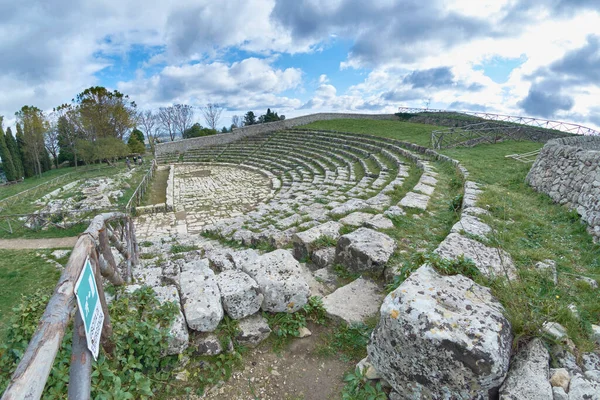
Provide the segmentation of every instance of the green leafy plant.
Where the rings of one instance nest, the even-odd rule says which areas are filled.
[[[462,209],[463,195],[464,194],[459,194],[454,197],[449,201],[448,205],[448,209],[451,211],[458,213]]]
[[[303,308],[302,311],[305,315],[307,320],[323,325],[327,319],[327,315],[321,297],[315,296],[311,296],[308,301]]]
[[[162,357],[167,346],[168,330],[178,306],[172,303],[160,304],[151,289],[146,287],[129,294],[121,294],[110,306],[109,311],[113,328],[113,340],[116,346],[114,354],[108,358],[102,351],[93,366],[92,379],[92,398],[105,399],[147,399],[153,397],[157,392],[169,390],[170,375],[176,366],[176,357]],[[37,292],[31,296],[23,297],[22,301],[16,308],[5,340],[0,346],[0,392],[5,389],[12,373],[21,359],[49,299],[48,295]],[[52,399],[63,399],[66,392],[68,383],[72,333],[71,327],[66,334],[46,385],[45,398]]]
[[[360,368],[356,367],[355,371],[346,374],[344,378],[345,385],[342,392],[342,399],[347,400],[387,400],[387,395],[383,389],[380,382],[373,384],[366,378]]]
[[[323,343],[318,349],[318,353],[324,356],[339,356],[345,362],[358,361],[366,356],[366,348],[372,331],[375,325],[375,320],[367,322],[369,324],[361,323],[356,323],[350,324],[342,323],[336,326],[332,332],[327,334]]]

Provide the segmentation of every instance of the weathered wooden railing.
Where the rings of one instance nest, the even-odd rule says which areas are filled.
[[[152,163],[151,166],[131,197],[126,206],[127,213],[132,214],[135,210],[135,208],[141,204],[148,187],[151,182],[157,167],[156,159],[152,159]]]
[[[132,276],[132,266],[137,264],[139,251],[133,221],[128,214],[113,212],[96,216],[84,233],[80,235],[37,328],[1,400],[39,399],[53,366],[54,360],[59,350],[72,315],[75,314],[68,395],[69,399],[90,399],[92,355],[87,348],[82,319],[79,312],[74,312],[76,307],[75,286],[84,266],[85,260],[89,257],[98,285],[98,294],[105,317],[102,330],[101,343],[106,353],[114,352],[114,344],[111,339],[112,329],[102,285],[102,277],[118,286],[130,281]],[[117,265],[111,250],[112,244],[124,258],[122,265]]]

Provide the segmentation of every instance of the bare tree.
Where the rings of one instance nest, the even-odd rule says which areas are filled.
[[[152,149],[154,149],[154,147],[159,128],[160,122],[157,114],[156,114],[151,110],[146,110],[139,113],[138,121],[140,126],[143,130],[145,134]]]
[[[175,140],[176,131],[176,127],[174,107],[170,106],[171,107],[160,107],[158,114],[158,118],[161,130],[168,133],[171,141]]]
[[[240,116],[238,115],[233,115],[232,118],[232,125],[236,128],[240,128],[243,124],[243,122]]]
[[[204,107],[202,107],[202,112],[205,120],[207,124],[211,129],[215,130],[219,122],[221,114],[224,108],[218,104],[214,103],[209,103]]]
[[[192,106],[188,105],[180,104],[175,104],[173,107],[175,126],[176,131],[178,131],[181,135],[183,137],[186,130],[191,127],[192,123],[193,114],[193,110]]]
[[[58,156],[60,149],[58,141],[59,135],[58,123],[58,119],[55,119],[50,125],[49,129],[46,131],[44,136],[45,146],[47,150],[53,158],[56,168],[58,168]]]

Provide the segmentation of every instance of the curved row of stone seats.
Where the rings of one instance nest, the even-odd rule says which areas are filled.
[[[401,162],[399,157],[405,157],[406,153],[394,156],[388,151],[384,157],[392,161],[387,162],[383,160],[383,155],[379,162],[387,171],[389,166],[398,163],[397,174],[393,177],[386,177],[380,181],[388,183],[382,189],[376,190],[370,189],[370,185],[375,179],[365,177],[346,195],[340,192],[333,192],[330,197],[326,194],[321,194],[326,198],[337,197],[334,201],[328,203],[328,207],[334,210],[321,210],[326,216],[325,220],[330,219],[334,211],[341,211],[345,214],[354,211],[366,208],[384,210],[390,206],[390,198],[382,192],[393,190],[395,186],[401,185],[407,175],[407,167]],[[282,213],[267,205],[261,208],[259,218],[254,218],[246,225],[252,228],[261,230],[267,228],[275,235],[282,234],[281,229],[291,228],[302,218],[302,214],[283,218],[289,225],[284,223],[278,224],[279,231],[269,226],[268,218],[262,219],[265,215],[280,218]],[[292,205],[314,205],[315,196],[304,196],[300,195],[291,201],[285,203],[288,211]],[[301,193],[311,187],[299,183],[295,188],[293,183],[287,188],[287,192],[295,190]],[[366,200],[354,199],[355,195],[363,195],[368,192],[375,195]],[[231,236],[235,236],[235,230],[227,229]],[[279,199],[283,200],[283,196],[275,195],[274,200]],[[285,245],[285,242],[270,241],[272,243]],[[335,206],[341,206],[342,210],[336,210]],[[419,157],[411,154],[415,158]]]

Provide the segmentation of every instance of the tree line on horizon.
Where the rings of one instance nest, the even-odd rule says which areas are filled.
[[[194,107],[186,104],[176,104],[154,110],[138,110],[135,102],[130,100],[128,96],[116,90],[111,91],[99,85],[84,90],[68,103],[62,104],[47,114],[35,106],[24,106],[16,112],[15,135],[10,127],[3,129],[3,117],[0,115],[0,154],[2,169],[8,181],[19,181],[24,178],[39,176],[44,172],[64,164],[75,166],[100,162],[110,163],[129,154],[141,154],[146,152],[146,142],[153,151],[155,144],[165,140],[173,141],[179,138],[189,138],[217,134],[217,129],[224,107],[213,102],[199,108],[208,127],[194,121]],[[243,118],[234,115],[229,129],[224,126],[219,132],[226,133],[243,126],[282,120],[286,118],[268,109],[266,113],[257,118],[253,111],[248,111]]]

